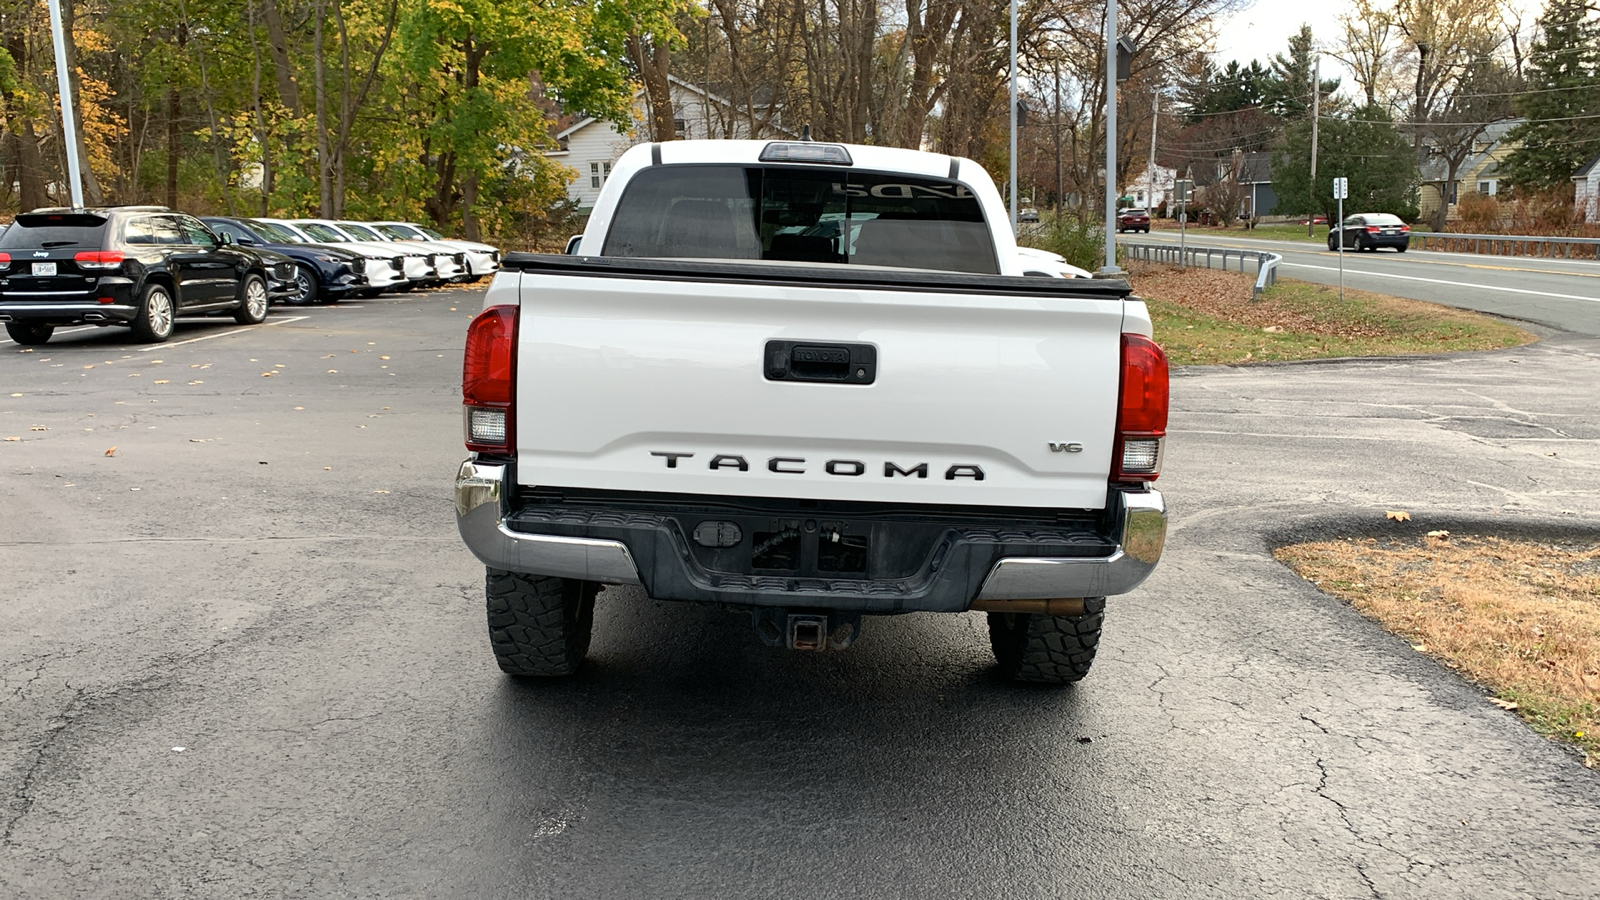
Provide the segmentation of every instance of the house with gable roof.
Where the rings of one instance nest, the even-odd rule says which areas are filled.
[[[1473,192],[1494,197],[1499,193],[1501,177],[1500,166],[1510,154],[1521,146],[1520,142],[1506,139],[1510,132],[1527,121],[1523,118],[1505,120],[1487,126],[1474,142],[1471,153],[1458,169],[1454,182],[1448,179],[1448,166],[1446,160],[1436,152],[1430,151],[1419,167],[1421,179],[1419,205],[1422,220],[1427,221],[1442,203],[1447,207],[1446,218],[1452,219],[1456,217],[1455,207],[1463,193]]]
[[[1600,154],[1596,154],[1570,178],[1575,183],[1575,208],[1587,223],[1600,223]]]
[[[567,194],[584,214],[592,208],[617,159],[631,146],[649,141],[643,90],[634,95],[634,110],[632,126],[624,130],[610,122],[587,116],[554,135],[559,147],[544,154],[574,171]],[[740,105],[703,86],[669,75],[670,92],[676,133],[680,139],[724,138],[737,139],[780,139],[798,136],[782,124],[780,107],[758,95],[751,105]]]

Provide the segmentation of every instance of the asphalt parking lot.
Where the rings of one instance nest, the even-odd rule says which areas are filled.
[[[1178,374],[1164,488],[1176,517],[1166,560],[1142,590],[1111,602],[1101,656],[1090,679],[1069,690],[1026,689],[996,679],[981,615],[871,619],[851,650],[831,655],[765,649],[738,614],[655,603],[629,588],[601,593],[590,663],[571,681],[523,685],[500,676],[486,647],[481,569],[455,535],[449,483],[462,454],[458,390],[462,333],[481,301],[481,287],[276,312],[260,327],[184,322],[168,345],[132,345],[119,330],[72,331],[31,352],[0,343],[0,436],[0,531],[6,597],[0,613],[0,896],[15,897],[1417,897],[1594,897],[1600,880],[1600,775],[1485,701],[1483,694],[1296,578],[1270,559],[1270,545],[1300,535],[1383,532],[1385,509],[1408,509],[1412,528],[1476,526],[1565,534],[1600,533],[1600,339],[1553,333],[1529,348],[1473,356],[1192,370]]]

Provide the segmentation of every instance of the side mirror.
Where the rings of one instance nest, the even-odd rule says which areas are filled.
[[[579,247],[582,241],[583,235],[573,235],[567,242],[564,251],[565,255],[576,255]]]

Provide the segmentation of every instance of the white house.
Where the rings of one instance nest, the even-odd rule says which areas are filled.
[[[1595,155],[1571,177],[1575,185],[1575,207],[1588,223],[1600,223],[1600,155]]]
[[[625,132],[612,123],[591,117],[585,118],[556,135],[561,149],[546,152],[547,156],[573,169],[575,174],[568,187],[568,194],[584,212],[593,207],[615,161],[630,147],[648,141],[647,112],[644,95],[641,91],[635,94],[633,127]],[[733,139],[795,137],[795,133],[782,126],[773,110],[757,106],[753,117],[742,107],[700,86],[669,75],[669,80],[675,130],[681,139],[724,138]],[[756,125],[754,135],[751,126],[752,117]]]
[[[1127,182],[1122,193],[1134,198],[1134,205],[1152,211],[1161,205],[1172,191],[1176,174],[1176,170],[1158,165],[1154,170],[1154,181],[1152,186],[1151,171],[1148,167]]]

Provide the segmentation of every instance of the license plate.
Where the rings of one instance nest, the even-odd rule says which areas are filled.
[[[36,262],[32,264],[32,275],[37,276],[53,276],[57,275],[57,263],[53,262]]]

